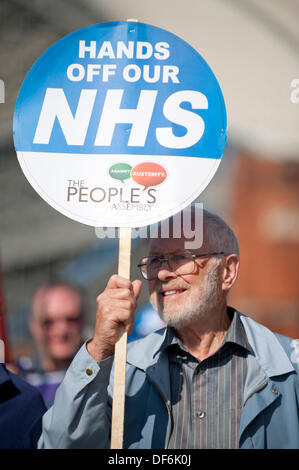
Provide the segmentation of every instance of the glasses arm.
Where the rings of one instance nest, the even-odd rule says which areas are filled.
[[[210,253],[196,254],[192,254],[193,259],[194,258],[198,258],[207,256],[224,255],[225,255],[225,252],[208,252]]]

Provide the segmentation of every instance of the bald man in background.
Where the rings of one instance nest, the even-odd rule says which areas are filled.
[[[43,283],[38,287],[33,296],[29,327],[35,342],[37,357],[32,361],[27,358],[19,360],[24,378],[41,392],[47,407],[52,405],[57,388],[61,382],[74,356],[83,343],[84,315],[84,302],[82,292],[75,286],[64,281],[54,280]]]

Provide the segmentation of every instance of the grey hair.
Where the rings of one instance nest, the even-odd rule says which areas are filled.
[[[209,211],[205,209],[203,211],[203,216],[204,238],[207,238],[206,242],[211,250],[216,251],[223,251],[228,254],[235,254],[239,257],[239,246],[237,238],[233,231],[223,219]]]

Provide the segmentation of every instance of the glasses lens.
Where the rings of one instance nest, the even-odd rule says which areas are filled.
[[[147,274],[147,263],[148,257],[147,259],[146,257],[141,259],[138,266],[139,266],[141,273],[145,279],[148,279]]]
[[[143,273],[149,281],[157,278],[163,263],[167,261],[169,269],[177,274],[183,274],[181,275],[192,273],[194,270],[194,261],[190,253],[175,253],[165,257],[161,256],[152,256],[147,258],[146,265],[140,268],[144,268]]]
[[[169,262],[171,270],[177,274],[181,274],[182,275],[192,273],[194,270],[194,259],[193,259],[191,254],[189,253],[174,253],[169,256]]]
[[[146,264],[147,277],[149,280],[154,279],[157,277],[160,267],[161,269],[162,263],[164,258],[161,256],[153,256],[148,258],[147,259],[147,266]]]

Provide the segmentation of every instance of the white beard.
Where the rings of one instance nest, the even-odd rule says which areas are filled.
[[[208,316],[210,312],[214,309],[219,302],[221,293],[218,268],[220,264],[216,262],[211,267],[203,279],[199,289],[194,288],[193,292],[188,297],[182,308],[176,311],[172,310],[168,312],[160,303],[156,306],[156,302],[151,299],[151,303],[163,322],[176,329],[186,326],[195,320],[202,319]]]

